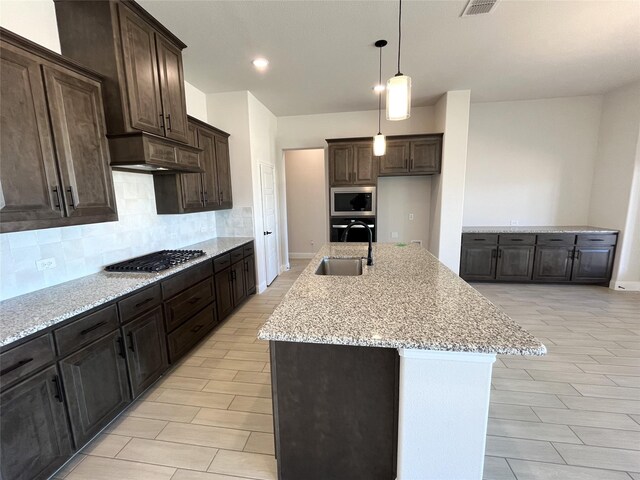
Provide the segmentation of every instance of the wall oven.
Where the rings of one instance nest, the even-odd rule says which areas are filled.
[[[375,217],[357,217],[353,218],[341,217],[332,217],[330,220],[330,242],[340,242],[347,227],[350,223],[359,220],[364,222],[371,229],[374,243],[376,240],[376,221]],[[356,225],[350,229],[347,241],[350,242],[368,242],[368,232],[362,225]]]
[[[376,186],[359,187],[355,186],[353,187],[335,187],[331,188],[331,217],[353,217],[376,216]]]

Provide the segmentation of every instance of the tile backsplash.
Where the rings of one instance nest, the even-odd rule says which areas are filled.
[[[0,234],[0,300],[16,296],[100,271],[105,265],[158,250],[184,247],[217,236],[253,236],[252,207],[242,207],[227,211],[174,215],[156,215],[155,196],[152,175],[118,172],[113,172],[119,221],[95,224]],[[36,262],[51,258],[55,259],[55,267],[39,271]]]

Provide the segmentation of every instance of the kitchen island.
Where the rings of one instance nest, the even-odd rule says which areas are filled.
[[[316,269],[325,257],[363,257],[366,253],[366,244],[331,244],[321,248],[258,334],[261,339],[270,340],[277,459],[279,479],[390,479],[409,480],[482,478],[492,365],[496,354],[543,355],[546,347],[419,245],[374,244],[372,267],[363,266],[361,276],[316,275]]]

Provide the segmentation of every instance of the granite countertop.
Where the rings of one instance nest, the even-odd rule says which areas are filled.
[[[296,342],[466,352],[523,355],[545,355],[545,346],[511,319],[506,314],[445,266],[426,250],[417,245],[374,244],[373,257],[375,266],[365,268],[362,276],[327,276],[315,275],[315,271],[324,256],[339,257],[360,257],[366,255],[367,245],[358,243],[332,243],[323,246],[294,284],[283,300],[259,332],[259,339]]]
[[[618,233],[619,230],[588,226],[468,226],[462,228],[462,233]]]
[[[141,288],[159,281],[176,273],[253,240],[253,237],[221,237],[181,248],[188,249],[205,250],[205,255],[173,268],[156,273],[116,273],[104,271],[13,298],[0,302],[0,346],[4,346],[32,334]]]

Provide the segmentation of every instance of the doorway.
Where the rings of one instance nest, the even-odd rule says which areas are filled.
[[[262,197],[263,233],[264,237],[265,259],[266,285],[269,286],[274,281],[278,274],[278,250],[277,231],[276,208],[275,167],[268,164],[260,164],[261,193]]]

